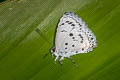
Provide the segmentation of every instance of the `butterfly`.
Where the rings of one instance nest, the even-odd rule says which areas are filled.
[[[63,58],[68,58],[72,59],[71,56],[84,53],[87,53],[93,50],[93,47],[94,49],[97,45],[96,37],[93,33],[88,27],[82,19],[74,13],[72,12],[65,12],[62,17],[61,17],[57,27],[55,38],[55,45],[52,49],[51,47],[51,51],[52,55],[56,57],[55,59],[55,63],[60,56],[59,62],[63,62],[61,61],[65,59]]]

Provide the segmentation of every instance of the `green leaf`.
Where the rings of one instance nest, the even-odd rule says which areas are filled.
[[[120,37],[120,1],[118,0],[9,0],[0,4],[0,80],[119,80],[120,64],[120,45]],[[63,62],[64,65],[62,67],[59,63],[55,64],[54,63],[54,59],[51,55],[50,50],[54,44],[54,37],[57,24],[60,18],[63,14],[63,13],[67,11],[75,12],[78,15],[88,24],[89,28],[93,31],[96,36],[98,44],[97,48],[96,48],[91,52],[88,54],[82,54],[74,56],[73,57],[78,65],[78,67],[75,67],[73,63],[68,59],[65,59]],[[44,55],[48,53],[47,57]]]

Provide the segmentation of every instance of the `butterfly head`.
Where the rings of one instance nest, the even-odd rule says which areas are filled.
[[[52,55],[55,55],[56,51],[56,48],[54,47],[50,49],[52,50],[51,51]]]

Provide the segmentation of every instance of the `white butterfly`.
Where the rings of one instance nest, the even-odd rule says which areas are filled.
[[[56,63],[56,60],[60,57],[59,61],[61,62],[61,61],[65,59],[63,58],[72,58],[70,57],[77,54],[86,53],[87,53],[93,50],[93,47],[94,49],[97,45],[96,37],[95,36],[92,32],[87,26],[83,20],[82,22],[82,19],[78,17],[78,16],[71,12],[66,12],[61,18],[59,23],[58,24],[58,25],[55,38],[55,47],[54,47],[51,49],[52,55],[56,56],[55,61]]]

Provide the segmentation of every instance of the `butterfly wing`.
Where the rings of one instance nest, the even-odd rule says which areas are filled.
[[[62,17],[60,20],[60,22],[58,24],[57,33],[56,31],[55,45],[57,53],[66,53],[68,55],[73,55],[81,53],[86,53],[93,50],[93,48],[95,48],[97,44],[96,43],[96,38],[90,29],[86,26],[85,22],[83,22],[81,18],[80,18],[76,15],[75,14],[70,12],[66,12]]]

